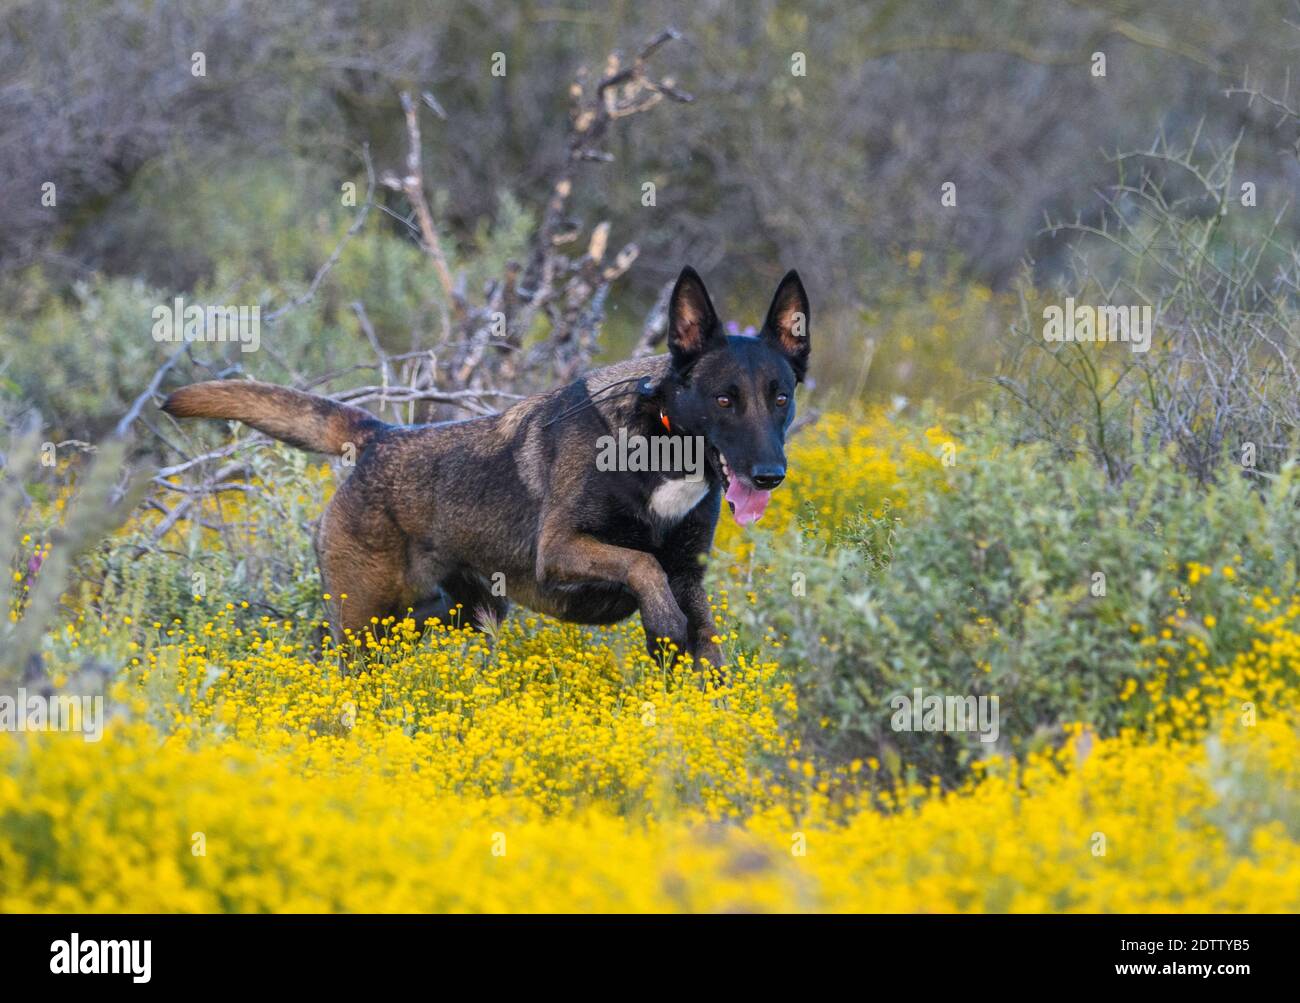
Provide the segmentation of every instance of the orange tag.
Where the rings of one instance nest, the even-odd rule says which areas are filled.
[[[665,413],[661,410],[660,415],[660,419],[665,430],[671,433],[671,428],[669,420]]]

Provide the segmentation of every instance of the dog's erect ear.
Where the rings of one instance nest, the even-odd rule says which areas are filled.
[[[669,301],[667,342],[674,364],[679,368],[692,362],[710,346],[711,342],[722,337],[721,327],[702,280],[692,267],[688,266],[683,269],[676,282]]]
[[[762,336],[777,348],[787,357],[800,381],[804,380],[810,349],[809,328],[810,314],[807,294],[796,271],[791,270],[783,278],[776,291],[763,327]]]

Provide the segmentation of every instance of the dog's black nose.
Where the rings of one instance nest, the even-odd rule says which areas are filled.
[[[783,481],[785,474],[785,468],[777,465],[762,465],[754,467],[751,473],[751,479],[756,488],[763,490],[771,490],[775,488]]]

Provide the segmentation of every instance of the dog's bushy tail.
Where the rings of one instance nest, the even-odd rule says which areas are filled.
[[[337,455],[345,452],[349,444],[358,452],[376,433],[389,426],[363,409],[292,389],[253,381],[231,380],[202,382],[178,389],[167,398],[161,409],[174,416],[239,420],[266,434],[303,450]]]

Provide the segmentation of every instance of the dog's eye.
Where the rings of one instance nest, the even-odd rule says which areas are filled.
[[[730,408],[732,405],[732,400],[730,396],[726,395],[719,395],[716,399],[719,406],[723,408]]]
[[[775,402],[778,407],[785,407],[789,401],[788,395],[784,393],[780,393],[775,397]]]

